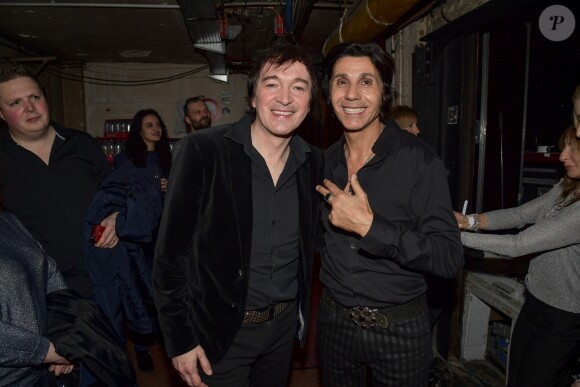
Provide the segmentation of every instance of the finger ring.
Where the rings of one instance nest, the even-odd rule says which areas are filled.
[[[330,192],[329,192],[324,196],[324,200],[327,202],[329,202],[329,201],[334,195]]]

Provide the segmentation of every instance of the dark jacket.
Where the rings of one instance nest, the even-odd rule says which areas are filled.
[[[72,362],[82,362],[105,386],[134,386],[136,381],[130,358],[124,345],[119,344],[115,333],[98,305],[85,299],[80,299],[74,291],[66,290],[58,290],[47,295],[48,325],[46,335],[54,344],[57,353]],[[78,383],[70,383],[80,374],[61,376],[67,381],[63,385],[78,385]]]
[[[252,227],[252,193],[251,162],[238,138],[250,130],[251,118],[246,116],[235,124],[216,127],[194,133],[181,141],[180,151],[173,163],[156,249],[153,279],[156,305],[168,355],[174,357],[201,345],[211,362],[220,360],[228,350],[243,320],[248,288],[248,272],[251,249]],[[299,196],[300,236],[299,294],[297,300],[304,328],[308,326],[310,303],[311,268],[318,217],[319,196],[314,187],[322,182],[324,169],[322,152],[297,138],[303,146],[307,147],[306,160],[296,172]],[[298,335],[303,340],[303,330]]]
[[[124,321],[137,333],[146,334],[153,332],[153,324],[148,306],[152,304],[152,258],[145,255],[142,248],[142,243],[153,241],[163,204],[159,183],[146,168],[137,168],[129,162],[112,172],[99,189],[87,211],[83,225],[83,245],[87,270],[92,281],[95,300],[109,318],[120,337],[124,337],[122,330]],[[113,212],[119,212],[116,221],[116,232],[120,240],[115,248],[95,248],[91,235],[92,227]]]

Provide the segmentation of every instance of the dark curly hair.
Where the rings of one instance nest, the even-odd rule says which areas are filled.
[[[133,163],[138,168],[146,167],[146,158],[147,146],[141,135],[143,120],[145,116],[150,115],[156,116],[160,123],[162,130],[160,141],[156,142],[155,147],[155,151],[157,154],[160,166],[165,174],[168,175],[171,167],[172,158],[166,126],[158,112],[152,109],[144,109],[138,111],[133,118],[130,125],[131,130],[125,144],[125,151],[128,157]]]
[[[383,96],[379,114],[381,123],[386,123],[388,116],[395,94],[393,87],[393,77],[395,69],[393,57],[381,49],[377,44],[373,43],[347,42],[338,45],[332,48],[325,61],[326,72],[323,81],[323,86],[330,112],[334,115],[330,94],[330,82],[332,78],[335,64],[340,59],[346,57],[368,57],[379,72],[383,86]]]

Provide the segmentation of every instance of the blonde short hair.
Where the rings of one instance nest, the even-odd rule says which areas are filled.
[[[409,126],[413,121],[418,122],[418,115],[415,110],[410,107],[406,105],[396,105],[391,109],[389,113],[389,117],[393,119],[401,128],[405,128]]]

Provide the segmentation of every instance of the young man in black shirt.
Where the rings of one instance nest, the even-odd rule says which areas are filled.
[[[17,216],[49,255],[55,260],[69,287],[84,297],[92,297],[92,286],[85,268],[81,240],[81,226],[85,211],[90,203],[99,184],[110,170],[103,152],[98,143],[86,133],[61,127],[50,121],[48,107],[43,91],[34,76],[24,66],[4,59],[0,64],[0,117],[6,122],[8,129],[0,132],[0,171],[3,175],[4,183],[1,188],[5,208]],[[115,231],[116,212],[102,220],[101,225],[106,227],[96,246],[103,248],[114,247],[118,240]]]

